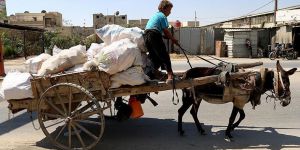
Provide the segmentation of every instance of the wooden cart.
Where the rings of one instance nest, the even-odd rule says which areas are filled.
[[[34,77],[31,81],[32,90],[34,98],[18,100],[9,100],[9,109],[14,113],[24,109],[28,111],[37,112],[38,120],[40,126],[46,137],[50,139],[53,144],[62,149],[90,149],[98,143],[102,137],[105,126],[105,121],[103,111],[106,109],[111,108],[115,97],[149,93],[154,92],[170,90],[174,87],[163,82],[155,84],[147,84],[136,86],[132,86],[110,89],[110,83],[109,76],[107,73],[100,71],[86,71],[88,72],[73,73],[56,75],[45,77]],[[218,81],[219,75],[213,75],[211,76],[203,77],[189,80],[177,81],[175,88],[180,89],[210,83]],[[249,74],[247,73],[235,73],[231,74],[230,78],[237,78]]]

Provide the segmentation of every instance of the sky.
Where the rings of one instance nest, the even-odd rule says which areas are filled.
[[[149,19],[154,13],[158,11],[157,8],[160,0],[6,0],[7,15],[18,13],[22,13],[27,10],[31,13],[39,13],[43,10],[50,12],[56,11],[61,13],[64,21],[70,25],[91,27],[93,23],[93,14],[102,13],[105,15],[111,15],[118,11],[120,12],[120,15],[127,15],[127,20],[142,19]],[[185,21],[194,21],[196,15],[196,20],[200,22],[200,26],[214,23],[254,13],[259,13],[274,10],[274,0],[169,0],[174,4],[172,12],[168,18],[169,21],[174,21],[178,20],[182,22]],[[300,5],[300,0],[278,0],[278,9],[291,6]]]

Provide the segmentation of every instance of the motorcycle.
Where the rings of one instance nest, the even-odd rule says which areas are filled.
[[[296,59],[297,59],[297,52],[295,51],[294,50],[292,46],[290,45],[289,44],[288,48],[284,48],[284,44],[278,44],[278,42],[275,46],[275,48],[269,53],[269,57],[272,61],[273,60],[277,58],[285,58],[289,60]]]

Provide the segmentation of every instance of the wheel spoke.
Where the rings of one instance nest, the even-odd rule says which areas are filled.
[[[57,140],[65,128],[66,128],[67,124],[65,124],[59,132],[57,136],[55,137],[55,141],[57,141]]]
[[[99,125],[100,126],[104,124],[99,122],[88,120],[75,120],[75,121],[89,124]]]
[[[67,113],[67,110],[64,104],[63,103],[62,97],[60,96],[58,90],[57,91],[58,87],[54,87],[56,88],[53,88],[55,92],[55,95],[58,97],[60,104],[62,107],[65,113]]]
[[[79,127],[80,129],[90,136],[96,140],[99,138],[85,128],[79,124],[74,122],[75,126]]]
[[[70,86],[69,88],[69,99],[68,97],[69,101],[69,108],[68,115],[71,115],[72,99],[72,91]]]
[[[62,118],[64,117],[58,114],[54,114],[46,113],[42,112],[41,114],[52,118],[59,119],[57,118]]]
[[[100,113],[101,110],[97,110],[93,111],[90,111],[78,114],[79,115],[74,116],[74,119],[87,119],[88,117],[93,115],[96,114]]]
[[[72,137],[70,136],[72,136],[71,125],[69,122],[68,127],[68,138],[69,148],[70,150],[72,146],[72,142],[70,141],[72,141]]]
[[[85,144],[82,139],[80,135],[79,136],[79,132],[75,126],[71,124],[71,125],[75,131],[74,131],[76,135],[84,149],[85,149],[86,145],[85,147]]]
[[[45,126],[45,128],[48,128],[61,123],[65,121],[63,120],[61,121],[60,121],[48,126]]]
[[[83,95],[83,99],[82,97],[81,102],[85,101],[88,96],[87,95]],[[75,112],[81,105],[79,105],[81,104],[77,105],[75,109],[74,108]]]
[[[59,113],[63,116],[65,116],[65,114],[57,107],[50,101],[49,100],[45,100],[47,103]]]
[[[89,103],[88,101],[88,104],[87,104],[78,110],[73,113],[75,114],[79,114],[85,111],[89,108],[95,104],[92,102]]]

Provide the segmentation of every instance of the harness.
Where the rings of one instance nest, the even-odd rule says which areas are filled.
[[[280,98],[280,97],[284,96],[283,95],[285,95],[286,89],[283,83],[283,81],[280,70],[278,73],[278,71],[274,71],[273,85],[274,87],[275,96]],[[279,95],[279,89],[280,85],[283,89],[284,94],[283,92],[282,96]]]
[[[274,109],[276,108],[276,104],[275,101],[280,101],[280,103],[283,103],[284,97],[286,92],[286,88],[285,88],[281,74],[281,72],[279,71],[273,71],[274,75],[273,80],[273,89],[267,91],[269,91],[272,93],[270,94],[265,93],[267,92],[263,93],[267,95],[266,100],[270,99],[272,100],[273,98],[274,102]],[[283,90],[283,94],[280,95],[279,92],[279,88],[280,86]]]

